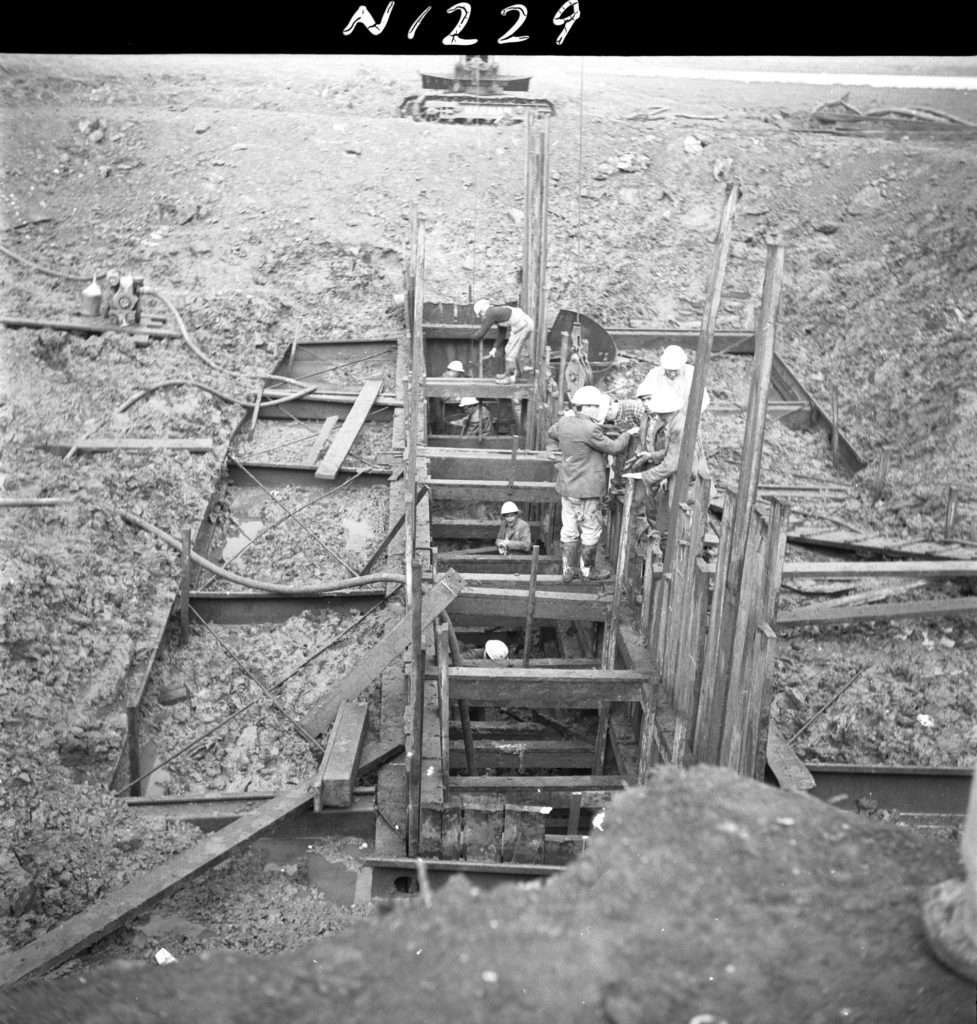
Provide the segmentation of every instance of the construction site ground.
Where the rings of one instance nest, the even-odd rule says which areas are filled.
[[[117,265],[174,303],[215,371],[175,338],[141,345],[120,332],[86,337],[54,330],[0,330],[0,496],[71,498],[64,506],[3,508],[0,679],[0,953],[20,946],[198,839],[197,829],[132,816],[107,785],[126,730],[121,680],[152,654],[154,623],[169,612],[179,579],[179,554],[120,520],[126,510],[175,535],[204,517],[231,431],[246,410],[195,388],[162,389],[121,414],[114,411],[139,389],[188,378],[233,397],[247,394],[295,339],[396,337],[411,203],[427,218],[425,298],[438,302],[515,296],[521,253],[525,128],[424,124],[396,117],[397,103],[449,57],[32,56],[0,57],[2,149],[1,245],[41,268],[82,276]],[[977,193],[972,140],[917,135],[864,137],[808,132],[810,111],[847,91],[841,87],[682,81],[628,74],[627,61],[586,59],[573,58],[527,58],[533,93],[553,99],[547,312],[578,308],[607,327],[697,328],[726,180],[742,183],[719,328],[751,328],[761,292],[766,232],[778,230],[789,244],[776,349],[825,408],[836,394],[841,428],[870,466],[855,478],[833,465],[826,437],[768,422],[762,483],[832,485],[792,503],[797,526],[840,525],[899,539],[942,537],[947,486],[960,489],[955,538],[977,545],[977,355]],[[778,645],[773,721],[788,738],[862,667],[862,677],[794,745],[805,760],[969,766],[976,737],[972,618],[795,628]],[[670,946],[653,951],[658,973],[674,972],[668,1013],[684,1012],[702,979],[689,974],[690,957],[717,906],[763,904],[767,875],[796,869],[810,881],[809,902],[753,919],[770,955],[798,928],[823,935],[825,950],[864,916],[922,957],[922,938],[905,893],[889,899],[871,871],[853,881],[858,897],[834,904],[820,836],[841,836],[861,865],[897,863],[907,885],[944,878],[956,860],[950,844],[893,837],[889,827],[796,799],[758,846],[744,836],[782,797],[757,787],[711,826],[746,850],[734,887],[716,866],[731,856],[728,843],[698,848],[698,885],[682,900],[663,900],[632,927],[667,931]],[[71,974],[117,959],[148,962],[163,945],[179,959],[204,950],[285,951],[375,913],[339,885],[308,884],[351,862],[353,843],[325,842],[281,864],[257,847],[235,857],[57,972]],[[305,778],[315,765],[282,721],[268,718],[258,730],[221,733],[201,758],[176,766],[158,791],[269,789]],[[84,282],[49,275],[2,255],[3,313],[42,320],[77,316]],[[264,677],[281,675],[336,624],[295,619],[277,629],[235,628],[223,633]],[[860,980],[881,1000],[848,1020],[904,1019],[905,988],[879,989],[876,965],[851,958],[805,967],[808,983],[856,991]],[[796,979],[727,970],[737,994],[728,1019],[775,1020]],[[973,121],[973,93],[852,88],[847,100],[856,107],[933,108]],[[84,436],[211,437],[213,452],[121,451],[63,459],[63,447]],[[743,417],[710,411],[703,420],[704,443],[719,489],[735,483]],[[218,707],[236,687],[232,666],[211,673],[202,645],[167,663]],[[680,814],[667,814],[622,839],[683,859],[697,843]],[[712,359],[708,384],[715,405],[746,403],[749,361],[728,354]],[[654,351],[624,351],[604,385],[625,396],[653,363]],[[263,566],[257,545],[247,572],[299,583],[310,556],[296,539],[294,559]],[[168,710],[164,734],[173,750],[207,725],[185,702]],[[654,797],[677,807],[709,801],[709,773],[697,773]],[[386,489],[379,490],[379,509],[357,511],[361,561],[386,529]],[[637,1021],[643,995],[625,991],[604,1000],[604,1019]],[[320,673],[339,676],[355,649],[331,651]],[[884,451],[891,457],[884,495],[875,501],[872,479]],[[952,583],[906,591],[910,598],[960,593]],[[230,541],[237,529],[219,504],[210,518]],[[843,596],[839,585],[805,583],[805,595]],[[262,423],[251,450],[274,444],[274,428]],[[381,457],[365,432],[357,457]],[[782,609],[805,596],[785,586]],[[349,508],[332,509],[337,533]],[[818,557],[789,547],[788,558]]]

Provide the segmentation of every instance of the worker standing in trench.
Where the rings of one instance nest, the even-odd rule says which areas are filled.
[[[528,342],[534,326],[532,318],[517,306],[503,305],[493,305],[486,299],[478,299],[473,306],[474,315],[481,317],[481,324],[473,339],[476,344],[483,339],[494,326],[497,330],[497,339],[489,353],[483,358],[487,360],[495,357],[503,335],[508,332],[504,350],[505,364],[505,373],[496,376],[496,380],[501,383],[516,383],[522,371],[521,358],[524,350],[528,349]]]
[[[644,516],[646,534],[652,548],[661,550],[665,541],[671,501],[676,490],[682,491],[678,500],[686,502],[688,488],[676,487],[674,477],[677,469],[685,426],[686,407],[681,393],[676,388],[642,382],[638,390],[638,398],[642,400],[649,419],[642,435],[631,472],[625,472],[624,477],[642,481],[645,487]],[[697,433],[691,469],[692,479],[698,476],[710,476],[700,437]]]
[[[560,536],[562,548],[562,578],[564,583],[571,583],[579,573],[584,579],[598,580],[608,578],[610,572],[596,569],[597,553],[603,526],[600,504],[607,492],[607,471],[604,457],[622,452],[640,427],[634,426],[614,439],[607,437],[602,426],[602,397],[599,388],[586,384],[575,392],[570,401],[576,411],[561,418],[548,429],[548,437],[558,445],[562,456],[555,488],[561,497],[562,526]]]

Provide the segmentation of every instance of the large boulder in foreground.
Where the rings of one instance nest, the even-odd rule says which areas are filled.
[[[784,793],[719,769],[700,767],[689,770],[662,769],[647,787],[624,792],[609,809],[604,829],[583,858],[546,885],[510,886],[479,893],[460,877],[435,892],[429,909],[418,899],[357,929],[271,959],[220,953],[165,967],[111,966],[86,975],[22,984],[0,995],[0,1021],[88,1024],[207,1021],[211,1024],[263,1024],[272,1019],[296,1024],[329,1021],[414,1024],[456,1024],[460,1021],[524,1024],[528,1021],[651,1024],[659,1022],[841,1022],[948,1022],[972,1019],[975,991],[930,956],[921,925],[920,898],[924,886],[961,873],[955,846],[833,808],[809,795]]]

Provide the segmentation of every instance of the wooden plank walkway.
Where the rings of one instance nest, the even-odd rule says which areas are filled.
[[[331,443],[327,452],[315,473],[316,478],[331,480],[335,479],[371,409],[382,387],[382,380],[372,380],[364,383],[360,392]]]
[[[148,906],[181,887],[205,870],[219,863],[244,844],[253,840],[287,817],[311,807],[312,798],[309,786],[286,789],[264,805],[246,814],[155,869],[145,872],[120,889],[103,898],[91,908],[61,923],[38,939],[0,959],[0,988],[41,974],[59,965],[130,920]]]
[[[894,538],[839,529],[831,531],[793,531],[788,534],[788,543],[804,546],[846,551],[854,554],[901,559],[913,558],[926,559],[943,559],[965,561],[974,558],[975,545],[956,542],[952,540],[931,540]]]

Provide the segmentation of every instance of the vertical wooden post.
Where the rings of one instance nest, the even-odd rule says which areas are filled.
[[[595,776],[603,774],[603,769],[606,753],[606,748],[610,707],[610,702],[604,701],[599,706],[594,756],[592,764],[591,774]]]
[[[579,822],[582,799],[582,792],[573,792],[570,797],[569,803],[567,833],[569,835],[577,835],[579,831]]]
[[[696,356],[691,387],[686,406],[683,435],[676,471],[670,484],[673,489],[669,519],[668,536],[674,540],[681,512],[680,505],[685,502],[693,464],[708,366],[722,295],[722,289],[730,245],[733,219],[739,194],[739,184],[735,182],[729,184],[714,247],[713,259],[708,284],[704,313],[696,350]],[[666,576],[671,573],[677,553],[675,543],[665,545],[664,568]]]
[[[881,455],[879,464],[877,468],[872,491],[872,497],[873,503],[879,501],[883,498],[890,461],[890,454],[889,450],[884,450]]]
[[[437,704],[439,723],[440,751],[442,786],[446,791],[450,783],[450,689],[449,670],[451,658],[448,638],[449,628],[447,624],[439,620],[435,635],[438,677]]]
[[[944,525],[944,540],[950,540],[956,516],[958,497],[958,489],[954,486],[950,485],[947,489],[945,522]]]
[[[408,856],[416,856],[420,833],[420,818],[422,771],[422,745],[424,721],[424,657],[421,610],[422,602],[421,569],[419,559],[413,558],[411,580],[412,596],[411,627],[412,631],[411,652],[411,700],[412,704],[411,749],[408,773],[409,793]]]
[[[137,704],[126,704],[128,761],[130,782],[129,795],[133,797],[138,797],[142,796],[141,767],[141,762],[139,718],[139,709]]]
[[[525,621],[524,646],[522,663],[524,667],[528,667],[535,609],[535,601],[539,553],[539,545],[533,545],[527,604],[527,612]]]
[[[190,577],[192,565],[191,556],[191,531],[189,526],[184,526],[182,533],[181,568],[179,625],[179,646],[186,646],[189,636],[189,609]]]
[[[620,620],[621,607],[627,574],[630,546],[631,519],[634,496],[634,480],[629,478],[626,483],[619,526],[615,568],[615,580],[610,617],[605,626],[605,640],[602,652],[602,669],[611,670],[615,668],[617,647],[617,636]]]
[[[676,577],[669,617],[670,632],[676,637],[667,665],[670,678],[665,685],[672,697],[676,713],[676,727],[673,752],[674,763],[685,763],[686,748],[694,739],[694,717],[697,700],[695,668],[698,654],[699,639],[697,632],[698,619],[694,613],[696,562],[701,552],[711,481],[705,477],[697,477],[684,548],[677,557],[674,572]]]
[[[764,284],[756,335],[751,386],[748,402],[739,479],[733,505],[730,530],[726,533],[730,501],[726,502],[722,532],[727,538],[728,549],[719,560],[714,591],[709,640],[702,679],[700,711],[707,711],[708,720],[696,723],[695,760],[717,763],[721,747],[737,609],[740,597],[747,543],[759,482],[766,411],[775,341],[775,323],[783,275],[784,247],[778,237],[768,239]]]
[[[652,607],[654,592],[654,575],[653,552],[650,546],[645,550],[644,561],[644,577],[643,581],[641,615],[640,625],[641,635],[647,642],[652,618]]]
[[[838,390],[837,385],[832,385],[831,394],[831,431],[830,438],[832,465],[837,468],[839,455],[838,402]]]

